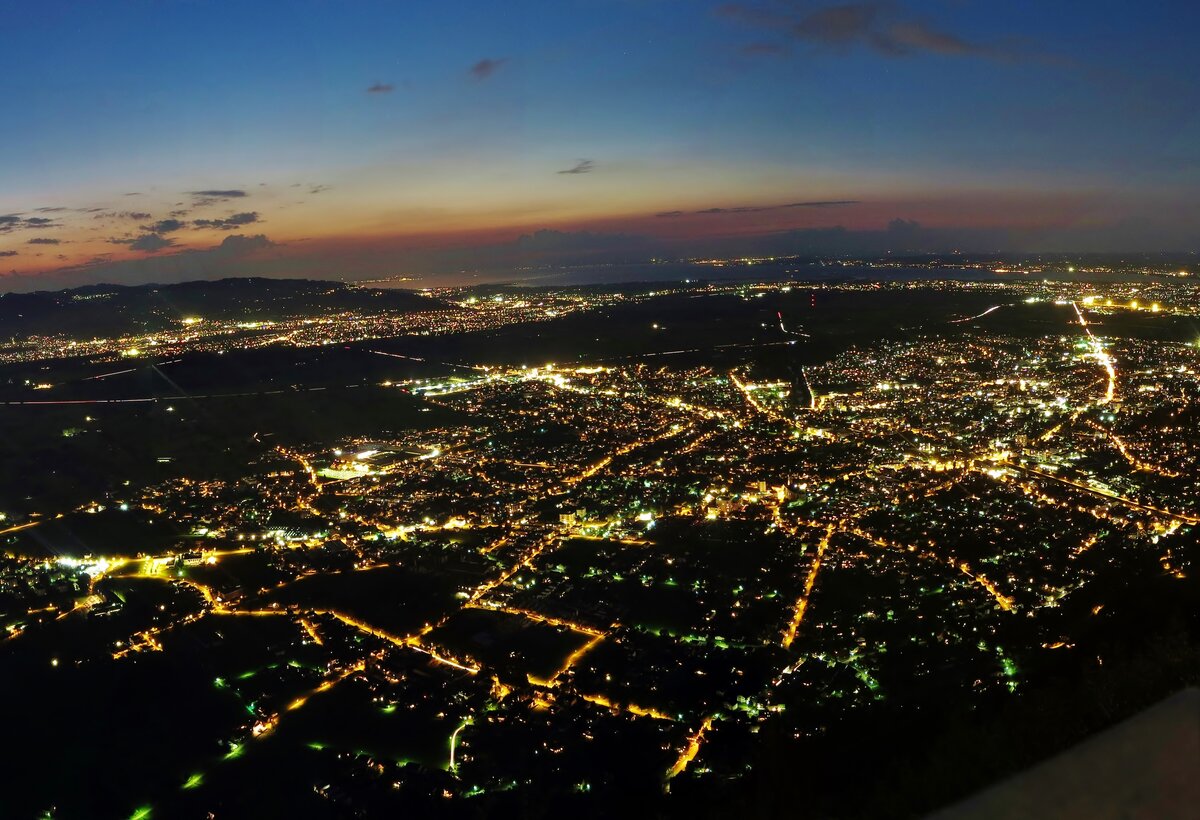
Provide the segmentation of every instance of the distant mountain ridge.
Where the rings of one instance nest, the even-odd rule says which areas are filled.
[[[162,331],[177,326],[185,319],[262,321],[350,311],[377,313],[414,313],[451,307],[438,299],[403,290],[357,287],[341,282],[297,279],[229,278],[164,285],[88,285],[66,290],[0,294],[0,339],[57,334],[67,330],[75,337],[106,336]]]

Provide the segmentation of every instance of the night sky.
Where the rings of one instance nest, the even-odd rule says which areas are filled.
[[[209,0],[68,3],[4,1],[0,65],[6,84],[0,126],[0,290],[254,274],[363,278],[406,274],[440,284],[480,268],[728,252],[1025,251],[1200,250],[1200,90],[1195,81],[1200,6],[1184,0],[1129,2],[932,0],[841,5],[781,0],[739,3],[668,0],[218,2]]]

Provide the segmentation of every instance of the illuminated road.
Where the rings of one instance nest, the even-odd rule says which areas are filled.
[[[4,535],[24,530],[38,526],[42,521],[32,521],[23,524],[11,526],[7,528],[0,530],[0,535]]]
[[[803,591],[795,606],[793,614],[788,626],[784,633],[781,644],[783,648],[790,648],[796,636],[807,609],[810,596],[831,538],[835,530],[834,524],[829,524],[818,543],[818,547],[805,580]]]
[[[1168,510],[1138,502],[1111,492],[1107,492],[1033,468],[1020,465],[1010,461],[1001,461],[1004,465],[1018,471],[1066,485],[1086,493],[1136,509],[1160,515],[1172,519],[1191,524],[1200,524],[1200,516],[1172,512]]]
[[[949,562],[956,566],[963,574],[970,578],[989,592],[1003,611],[1011,612],[1014,608],[1014,599],[1003,594],[995,584],[981,574],[974,572],[967,562],[950,559]]]
[[[968,577],[971,581],[986,590],[1004,611],[1013,612],[1015,608],[1014,598],[1004,595],[994,583],[981,574],[974,571],[967,563],[951,557],[944,557],[932,552],[919,550],[914,546],[901,544],[887,540],[860,528],[845,526],[843,531],[856,535],[877,546],[915,554],[921,558],[944,564],[952,567]]]
[[[773,420],[787,424],[793,427],[797,426],[795,421],[777,412],[763,404],[753,395],[754,386],[742,381],[738,376],[736,372],[731,370],[729,376],[734,385],[741,391],[747,402],[755,410]]]
[[[666,782],[684,772],[698,754],[706,734],[711,728],[714,722],[714,715],[705,718],[698,729],[688,740],[687,744],[675,762],[665,775]]]
[[[471,719],[467,718],[457,727],[450,737],[449,746],[449,761],[448,770],[453,773],[457,773],[456,753],[457,741],[459,734],[472,723]]]
[[[1080,325],[1086,332],[1089,343],[1093,351],[1093,355],[1104,369],[1107,375],[1107,385],[1104,397],[1098,402],[1102,405],[1109,404],[1114,400],[1117,376],[1115,365],[1111,357],[1104,348],[1103,343],[1093,334],[1087,321],[1077,303],[1072,300],[1071,305],[1075,311]]]
[[[606,697],[601,695],[579,693],[578,697],[585,701],[611,710],[615,712],[624,712],[641,717],[649,717],[653,719],[667,721],[675,721],[672,717],[658,710],[629,703],[617,703]]]
[[[985,310],[981,313],[976,315],[955,320],[950,320],[950,324],[964,323],[977,320],[1007,305],[994,305]]]
[[[532,675],[527,676],[530,683],[539,686],[553,688],[558,686],[558,679],[581,658],[604,639],[605,635],[597,635],[570,654],[550,678],[546,679],[537,678]]]
[[[1152,473],[1163,477],[1174,478],[1181,478],[1183,476],[1179,473],[1142,460],[1130,450],[1127,443],[1110,430],[1089,419],[1088,425],[1097,431],[1108,437],[1114,446],[1130,465],[1139,471]]]

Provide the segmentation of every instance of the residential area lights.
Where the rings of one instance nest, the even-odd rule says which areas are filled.
[[[1068,657],[1080,642],[1059,612],[1111,613],[1112,585],[1131,553],[1171,584],[1193,571],[1188,538],[1200,521],[1200,450],[1186,425],[1199,408],[1200,362],[1192,345],[1128,331],[1121,321],[1168,322],[1200,307],[1183,287],[1134,293],[1124,284],[1090,294],[1079,283],[889,285],[895,298],[916,293],[955,308],[886,339],[839,338],[795,367],[785,347],[683,359],[656,355],[689,348],[670,339],[684,321],[659,321],[663,344],[647,353],[520,365],[414,356],[423,371],[388,372],[370,385],[416,419],[311,435],[263,429],[236,439],[220,472],[165,464],[144,480],[116,481],[85,504],[3,515],[4,591],[22,604],[6,621],[5,641],[45,641],[53,625],[108,630],[97,660],[61,641],[46,646],[37,667],[54,676],[103,662],[135,676],[188,647],[221,658],[245,642],[280,667],[266,674],[217,660],[206,691],[240,711],[220,758],[183,769],[171,788],[190,797],[220,785],[213,766],[239,767],[344,699],[386,726],[428,725],[430,780],[456,800],[507,792],[509,759],[540,776],[569,769],[579,748],[614,749],[660,786],[729,776],[729,750],[771,722],[816,710],[836,721],[899,699],[897,670],[915,670],[974,699],[1007,697],[1044,656]],[[432,333],[505,327],[556,310],[560,316],[643,299],[609,294],[498,302],[482,298],[416,323]],[[171,331],[82,345],[99,358],[160,349],[182,356],[231,346],[233,327],[196,316]],[[395,331],[392,321],[355,315],[238,328],[249,350]],[[305,736],[306,754],[399,783],[415,778],[400,754]],[[101,524],[117,533],[110,548],[49,558],[35,550],[43,540]],[[746,301],[799,296],[778,283],[697,285],[687,293]],[[116,406],[68,407],[74,425],[101,425]],[[867,282],[811,287],[848,299],[869,292]],[[781,330],[768,309],[752,330],[774,345]],[[208,401],[172,401],[172,419]],[[65,382],[46,375],[49,388],[28,395],[53,397]],[[363,354],[392,366],[389,344]],[[350,388],[323,391],[335,407]]]

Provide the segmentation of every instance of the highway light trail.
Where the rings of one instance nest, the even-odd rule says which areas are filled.
[[[964,323],[976,320],[982,318],[1006,305],[994,305],[976,315],[954,320],[950,320],[950,324]]]
[[[423,363],[427,361],[425,358],[410,356],[382,351],[376,350],[370,350],[369,352],[377,355],[399,359]],[[437,361],[433,363],[444,366],[476,372],[480,371],[487,372],[488,368],[483,366],[475,365],[464,365],[456,363],[443,361]]]
[[[25,530],[38,526],[43,522],[40,521],[33,521],[25,523],[11,526],[4,529],[0,529],[0,535],[5,535]]]
[[[1117,378],[1115,366],[1112,358],[1105,349],[1102,342],[1093,334],[1087,321],[1077,303],[1073,300],[1071,304],[1076,313],[1079,323],[1086,333],[1094,356],[1104,369],[1107,375],[1107,383],[1105,395],[1098,403],[1102,405],[1111,403],[1114,398]]]
[[[127,368],[129,369],[120,370],[84,378],[82,381],[99,380],[119,375],[135,372],[136,368]]]
[[[802,367],[800,369],[800,373],[810,397],[809,406],[808,410],[818,410],[818,402],[817,397],[811,386],[806,368]]]
[[[785,325],[784,319],[781,312],[777,310],[777,316],[779,323],[779,327],[782,333],[799,337],[810,338],[810,334],[799,331],[790,331]]]

